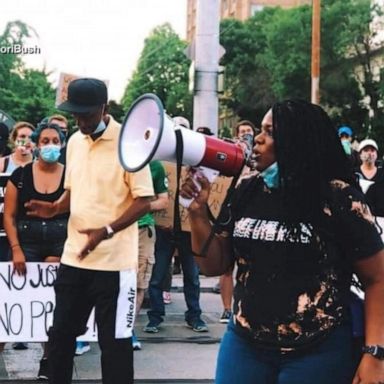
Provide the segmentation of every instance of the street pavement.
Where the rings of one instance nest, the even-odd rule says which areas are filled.
[[[220,295],[213,293],[212,289],[219,279],[201,276],[201,297],[200,302],[203,312],[202,318],[206,321],[209,327],[209,333],[196,333],[186,326],[184,319],[184,313],[186,307],[182,290],[182,275],[174,275],[172,283],[172,303],[166,306],[166,316],[159,333],[155,334],[148,334],[142,331],[147,322],[146,309],[142,309],[136,321],[135,332],[142,344],[142,350],[134,352],[135,383],[173,383],[194,384],[213,383],[216,360],[220,340],[225,330],[225,325],[218,323],[222,310]],[[16,351],[11,348],[11,344],[7,344],[4,351],[0,356],[0,384],[15,384],[35,379],[42,350],[41,345],[37,343],[29,343],[29,349],[22,351]],[[101,374],[100,367],[100,353],[97,343],[91,343],[91,350],[83,355],[75,357],[73,381],[85,384],[100,383]]]

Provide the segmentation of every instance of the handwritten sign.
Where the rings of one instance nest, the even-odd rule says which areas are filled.
[[[55,296],[53,286],[56,278],[59,263],[27,263],[27,274],[24,276],[19,276],[13,272],[13,268],[12,263],[0,262],[0,342],[39,342],[48,341],[47,332],[52,323],[55,304]],[[87,324],[87,332],[77,340],[97,341],[97,333],[93,310]]]
[[[154,213],[154,217],[157,225],[166,226],[166,227],[173,226],[174,210],[174,204],[176,188],[176,164],[168,162],[162,162],[168,178],[169,188],[169,197],[170,199],[168,208],[169,209]],[[211,186],[211,191],[208,204],[212,213],[216,218],[221,208],[221,206],[225,198],[232,179],[224,176],[218,176]],[[190,226],[188,216],[188,210],[180,205],[180,217],[182,229],[184,231],[190,231]],[[184,166],[182,169],[180,187],[183,179],[186,177],[186,171]]]

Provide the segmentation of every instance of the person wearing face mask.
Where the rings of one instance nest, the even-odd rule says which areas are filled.
[[[98,331],[98,340],[101,347],[101,364],[103,384],[133,384],[133,356],[132,335],[135,313],[139,234],[137,220],[155,208],[151,201],[154,193],[149,165],[134,173],[126,172],[120,164],[118,152],[118,143],[121,127],[106,111],[108,100],[107,87],[103,81],[93,78],[80,78],[69,82],[67,100],[58,106],[59,110],[71,113],[79,128],[68,141],[66,171],[63,195],[52,203],[33,199],[26,204],[29,216],[50,217],[70,210],[68,225],[68,234],[55,283],[55,307],[52,326],[49,331],[49,383],[69,384],[72,380],[76,337],[86,332],[86,323],[94,306]]]
[[[30,138],[35,129],[33,125],[27,122],[22,121],[16,123],[13,128],[10,134],[9,140],[9,144],[12,149],[12,153],[10,155],[0,158],[0,172],[7,173],[12,173],[17,167],[25,165],[29,163],[33,160],[33,148],[34,146]]]
[[[7,184],[4,200],[4,226],[10,245],[14,269],[17,274],[22,275],[27,274],[26,262],[59,262],[67,235],[67,229],[68,213],[59,214],[48,219],[42,219],[28,216],[24,204],[32,199],[37,199],[49,202],[55,201],[64,192],[64,166],[58,162],[61,147],[65,139],[58,126],[51,124],[39,124],[37,130],[32,134],[31,139],[36,145],[38,152],[38,159],[14,170]],[[38,374],[39,379],[48,379],[46,356],[47,352],[45,347]]]
[[[347,126],[341,126],[338,130],[338,134],[344,151],[348,158],[352,169],[354,169],[360,165],[360,160],[358,152],[354,149],[352,145],[353,137],[353,132],[351,128]]]
[[[384,246],[363,195],[359,189],[354,175],[329,116],[320,106],[301,100],[285,100],[274,104],[264,117],[254,145],[255,164],[259,174],[243,180],[234,192],[230,206],[230,220],[211,238],[212,227],[206,207],[210,191],[209,181],[203,177],[198,179],[201,189],[197,188],[192,178],[187,178],[181,189],[181,197],[194,199],[188,210],[192,237],[192,249],[199,255],[195,258],[203,273],[212,276],[222,274],[233,264],[238,266],[234,291],[233,315],[221,342],[216,368],[216,384],[242,383],[307,384],[356,384],[384,382],[384,312],[381,307],[384,300]],[[350,285],[353,272],[358,276],[365,289],[365,343],[358,361],[353,360],[353,337],[350,307]],[[201,249],[208,249],[202,256]]]
[[[30,139],[35,127],[28,122],[20,121],[14,125],[8,139],[9,146],[12,150],[12,153],[0,158],[0,172],[10,174],[17,168],[33,161],[33,144]],[[10,254],[9,239],[5,237],[1,237],[0,239],[2,254],[0,257],[0,261],[9,261]],[[12,347],[17,350],[27,349],[27,343],[18,342],[13,344]]]
[[[382,167],[378,167],[376,164],[378,156],[378,145],[374,140],[370,139],[366,139],[361,141],[358,148],[358,152],[360,157],[361,163],[360,167],[357,168],[356,173],[359,179],[369,181],[373,183],[382,180],[384,177],[384,172]]]
[[[364,139],[359,145],[358,150],[360,157],[362,163],[360,167],[356,169],[355,173],[358,178],[361,187],[366,196],[368,202],[372,212],[376,216],[384,217],[384,171],[381,165],[377,165],[378,151],[379,149],[377,143],[371,139]]]
[[[66,139],[62,146],[60,155],[59,162],[65,165],[66,163],[66,155],[67,147],[66,142],[67,144],[70,135],[68,123],[68,119],[64,116],[59,114],[56,114],[49,117],[48,118],[48,123],[55,124],[59,126]]]

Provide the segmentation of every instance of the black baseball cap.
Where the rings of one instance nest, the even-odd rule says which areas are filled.
[[[103,81],[93,78],[79,78],[70,82],[68,88],[68,99],[56,107],[60,110],[72,113],[88,113],[93,112],[108,102],[108,98],[107,87]]]

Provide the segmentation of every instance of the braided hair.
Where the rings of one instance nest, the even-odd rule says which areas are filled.
[[[275,153],[279,169],[280,186],[283,196],[285,216],[287,221],[308,220],[313,221],[319,219],[328,196],[330,195],[330,181],[336,179],[344,181],[350,184],[354,184],[353,173],[342,147],[335,128],[326,112],[321,107],[302,100],[287,100],[274,104],[272,108],[273,124],[273,134]]]

